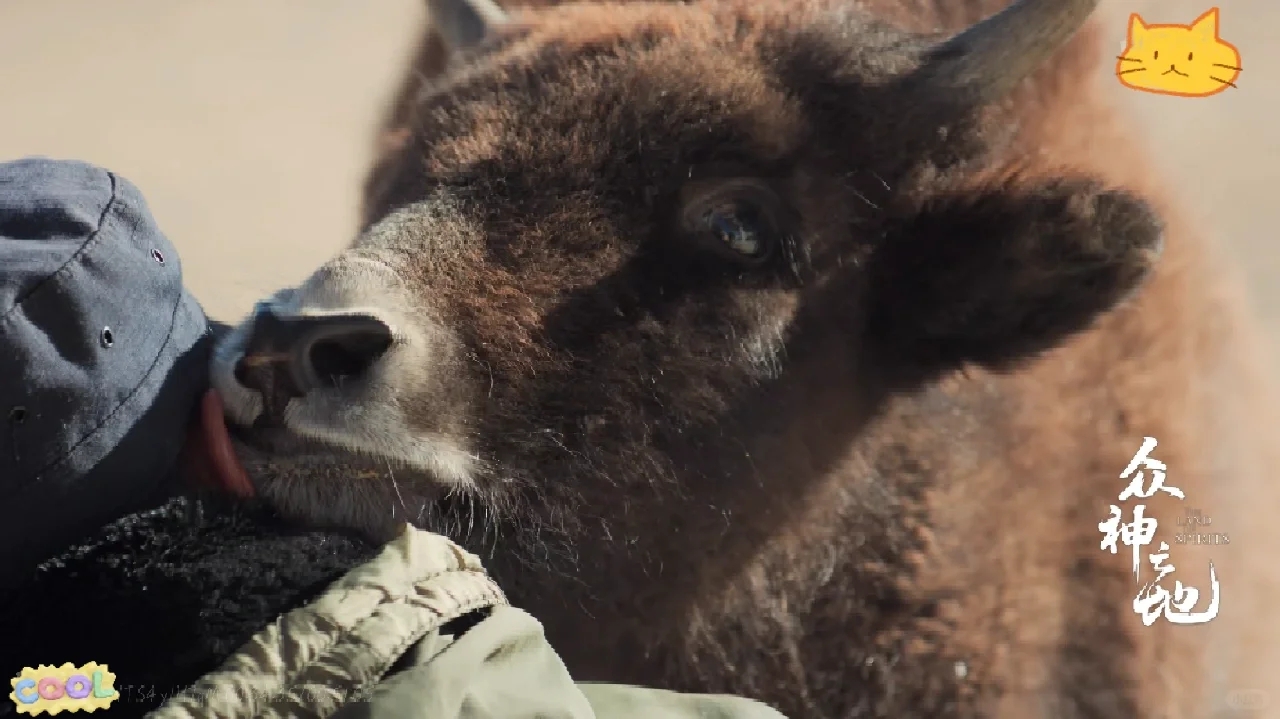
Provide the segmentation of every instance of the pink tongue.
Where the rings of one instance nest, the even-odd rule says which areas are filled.
[[[236,455],[225,422],[222,401],[216,392],[210,388],[202,398],[199,427],[193,434],[194,454],[193,458],[198,466],[192,469],[200,480],[242,498],[253,497],[254,488]]]

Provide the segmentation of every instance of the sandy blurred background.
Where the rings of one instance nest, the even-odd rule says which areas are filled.
[[[359,183],[368,161],[374,127],[411,48],[424,13],[422,0],[0,0],[0,160],[35,154],[84,159],[119,171],[142,188],[161,224],[182,253],[189,284],[213,316],[230,321],[247,311],[255,300],[277,288],[298,281],[350,239],[354,230]],[[1275,119],[1280,52],[1263,39],[1280,27],[1280,3],[1263,0],[1234,0],[1221,8],[1221,35],[1241,49],[1244,69],[1236,89],[1210,98],[1192,99],[1142,94],[1109,82],[1118,98],[1133,108],[1193,212],[1242,262],[1256,306],[1276,338],[1280,336],[1280,242],[1272,228],[1280,226],[1280,201],[1275,198],[1280,125]],[[1187,23],[1209,7],[1211,0],[1103,0],[1116,54],[1122,50],[1127,13],[1137,11],[1150,23]]]
[[[158,221],[181,253],[187,282],[211,315],[223,320],[238,318],[269,291],[299,281],[352,238],[359,188],[369,160],[375,124],[388,101],[426,13],[420,0],[0,0],[0,160],[35,154],[88,160],[121,173],[142,189]]]

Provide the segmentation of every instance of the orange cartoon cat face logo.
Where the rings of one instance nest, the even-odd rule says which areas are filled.
[[[1213,95],[1235,86],[1234,82],[1242,70],[1240,53],[1235,46],[1218,37],[1219,8],[1213,7],[1189,25],[1167,24],[1146,24],[1138,14],[1130,15],[1127,44],[1117,63],[1116,74],[1123,85],[1141,91],[1187,97],[1203,97]]]

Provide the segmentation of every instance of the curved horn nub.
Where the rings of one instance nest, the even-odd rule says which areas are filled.
[[[1074,35],[1097,5],[1099,0],[1018,0],[1004,10],[972,26],[932,49],[921,71],[927,84],[932,91],[950,95],[964,102],[981,103],[998,99],[1035,70]]]
[[[432,24],[450,46],[456,49],[463,49],[478,43],[492,28],[507,22],[507,13],[492,0],[429,0],[428,7]]]

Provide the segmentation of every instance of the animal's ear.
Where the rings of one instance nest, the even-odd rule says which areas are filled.
[[[1136,290],[1152,267],[1162,245],[1162,223],[1146,202],[1124,191],[1106,189],[1091,181],[1058,180],[1018,190],[1006,184],[985,191],[932,200],[895,224],[873,256],[869,265],[868,332],[872,346],[885,350],[886,366],[914,374],[904,382],[971,362],[1001,370],[1063,342]]]
[[[427,0],[431,25],[454,51],[464,50],[477,44],[499,26],[507,22],[507,13],[493,0]]]
[[[1128,31],[1130,42],[1135,43],[1144,36],[1148,27],[1143,20],[1136,12],[1130,15]]]
[[[1197,18],[1191,25],[1191,32],[1201,39],[1210,41],[1214,39],[1218,36],[1218,22],[1219,16],[1217,7],[1213,7]]]

